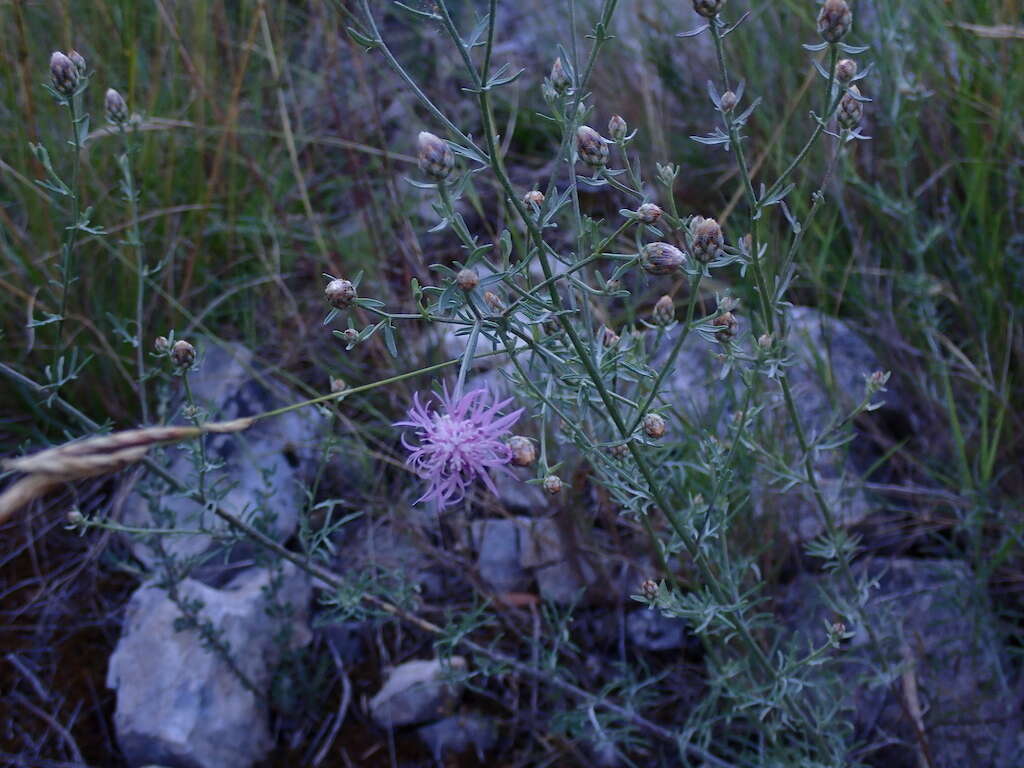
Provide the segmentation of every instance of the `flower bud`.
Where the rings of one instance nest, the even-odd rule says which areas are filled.
[[[645,415],[642,423],[645,434],[652,439],[659,439],[664,436],[666,429],[666,424],[663,417],[656,413],[649,413]]]
[[[869,398],[879,392],[884,390],[885,385],[890,378],[891,372],[884,372],[880,370],[876,370],[866,378],[866,393]]]
[[[495,312],[502,312],[505,308],[503,303],[499,297],[494,293],[490,291],[486,291],[484,294],[483,299],[490,309]]]
[[[339,309],[344,309],[350,306],[356,297],[357,293],[355,287],[350,281],[343,279],[333,279],[327,285],[325,289],[325,296],[332,307]]]
[[[571,86],[571,80],[565,70],[562,61],[560,57],[556,57],[550,73],[549,79],[552,86],[558,94],[565,94]]]
[[[544,203],[545,199],[544,193],[538,190],[531,190],[524,195],[523,202],[528,205],[540,206]]]
[[[69,57],[58,51],[51,54],[50,69],[51,82],[55,91],[65,97],[72,97],[78,85],[80,77],[77,68]]]
[[[336,377],[331,377],[329,381],[331,393],[339,393],[347,389],[348,385],[342,378]]]
[[[86,73],[87,67],[86,61],[82,55],[76,50],[72,49],[67,54],[68,59],[72,62],[80,78],[84,77]]]
[[[349,345],[354,345],[359,342],[359,332],[353,328],[346,328],[341,334],[344,341]]]
[[[675,319],[675,311],[674,302],[671,296],[667,295],[663,295],[656,303],[652,312],[652,319],[654,323],[660,326],[666,326],[671,324]]]
[[[716,220],[712,218],[697,217],[692,227],[692,248],[694,257],[700,262],[705,264],[713,260],[722,248],[724,244],[723,234],[720,226]]]
[[[608,280],[605,284],[605,288],[607,293],[613,293],[618,292],[621,287],[621,281],[617,279]]]
[[[852,24],[852,13],[846,0],[826,0],[818,16],[817,23],[818,32],[827,43],[837,43],[850,31]]]
[[[719,342],[724,344],[732,340],[738,334],[739,326],[739,322],[732,312],[726,312],[712,320],[712,325],[719,329],[716,333],[716,337]]]
[[[624,444],[621,444],[610,447],[609,451],[614,458],[620,460],[625,458],[629,451],[628,446]]]
[[[598,133],[588,126],[582,125],[577,129],[576,140],[576,149],[581,160],[586,164],[596,168],[603,167],[608,161],[609,151],[604,139]]]
[[[551,495],[556,495],[562,491],[563,487],[563,481],[556,475],[548,475],[543,482],[543,487],[546,492]]]
[[[510,463],[515,466],[526,467],[533,465],[536,460],[536,450],[532,441],[525,437],[516,435],[509,439],[508,446],[511,453]]]
[[[450,173],[454,166],[455,160],[453,152],[443,140],[431,133],[425,131],[418,133],[418,160],[420,169],[428,176],[437,181],[444,180]]]
[[[609,119],[608,129],[609,135],[613,140],[620,141],[625,137],[628,131],[628,126],[625,120],[620,115],[616,114]]]
[[[158,336],[154,341],[154,348],[156,352],[162,354],[167,352],[169,348],[169,343],[168,339],[164,336]]]
[[[839,61],[836,66],[835,75],[838,81],[843,84],[847,84],[851,82],[856,75],[858,70],[858,66],[854,60],[847,58]]]
[[[67,521],[69,525],[76,526],[84,522],[85,517],[81,511],[77,509],[72,509],[67,514]]]
[[[119,126],[127,123],[129,116],[127,105],[121,94],[116,90],[112,88],[108,88],[106,92],[104,101],[106,118],[110,124]]]
[[[479,283],[479,279],[477,274],[473,269],[464,268],[457,273],[456,282],[459,288],[467,293],[476,288]]]
[[[194,346],[186,340],[179,340],[174,344],[170,354],[172,362],[179,368],[188,368],[194,363],[196,355]]]
[[[611,329],[606,327],[602,329],[602,341],[606,347],[613,347],[619,342],[621,337]]]
[[[731,90],[727,90],[721,97],[719,103],[720,108],[723,113],[731,112],[736,106],[738,99],[736,94]]]
[[[664,164],[656,163],[656,171],[659,181],[668,188],[671,189],[678,174],[678,167],[672,164]]]
[[[856,85],[852,85],[846,94],[841,99],[837,114],[837,120],[840,127],[846,130],[853,130],[858,127],[862,119],[864,110],[863,103],[855,97],[861,94]]]
[[[657,275],[664,275],[671,274],[680,268],[684,260],[684,254],[676,247],[664,242],[653,242],[644,246],[640,252],[639,259],[641,267],[650,274]]]
[[[637,208],[636,213],[638,220],[646,224],[654,224],[663,214],[662,209],[657,205],[653,203],[644,203]]]
[[[771,348],[773,341],[772,336],[766,333],[761,335],[758,339],[758,344],[762,349],[767,350]]]
[[[706,18],[711,19],[717,15],[724,4],[725,0],[693,0],[693,6],[694,10],[697,14]]]
[[[640,589],[641,593],[647,600],[654,601],[657,597],[659,589],[657,582],[652,579],[647,579],[641,583]]]

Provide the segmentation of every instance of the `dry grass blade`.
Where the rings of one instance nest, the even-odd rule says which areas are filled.
[[[5,469],[21,472],[26,474],[0,495],[0,522],[4,521],[17,510],[61,484],[117,471],[144,458],[149,449],[160,444],[175,443],[207,433],[228,433],[242,431],[252,425],[254,419],[244,418],[231,421],[210,423],[201,427],[172,426],[150,427],[123,431],[73,442],[47,449],[31,455],[4,460],[2,464]]]

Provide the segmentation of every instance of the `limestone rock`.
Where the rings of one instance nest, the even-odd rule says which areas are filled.
[[[457,673],[466,669],[466,661],[461,657],[455,656],[450,659],[450,668],[439,659],[410,661],[400,665],[391,672],[382,688],[369,702],[370,713],[375,722],[382,727],[391,728],[440,719],[450,712],[461,696],[461,684],[445,680],[448,672]]]

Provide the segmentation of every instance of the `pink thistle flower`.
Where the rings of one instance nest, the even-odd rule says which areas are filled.
[[[415,427],[417,444],[411,444],[403,434],[402,443],[410,452],[406,462],[419,476],[428,482],[427,490],[415,503],[433,499],[441,508],[463,500],[469,485],[479,477],[490,491],[497,492],[488,470],[503,470],[512,457],[511,449],[501,439],[522,413],[522,408],[502,417],[498,412],[512,402],[511,398],[499,402],[488,388],[480,388],[460,396],[452,396],[445,385],[443,395],[434,395],[441,409],[422,403],[418,392],[404,421],[395,422],[394,426]]]

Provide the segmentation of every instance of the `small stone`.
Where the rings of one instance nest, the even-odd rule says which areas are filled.
[[[446,718],[435,723],[420,727],[417,732],[421,739],[430,751],[436,761],[440,764],[445,754],[460,754],[472,751],[479,761],[483,761],[487,752],[493,749],[497,740],[497,728],[492,720],[481,715],[461,714]]]
[[[375,722],[383,728],[391,728],[440,719],[451,712],[461,696],[462,683],[447,682],[445,678],[448,671],[456,673],[467,670],[465,658],[454,656],[445,664],[439,659],[410,661],[400,665],[391,672],[382,688],[369,702],[370,713]]]

